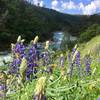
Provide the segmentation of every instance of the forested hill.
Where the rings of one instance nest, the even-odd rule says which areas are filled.
[[[16,40],[15,38],[19,35],[21,35],[27,39],[25,40],[30,40],[33,36],[38,34],[40,36],[40,40],[43,41],[52,38],[52,32],[57,31],[67,31],[74,35],[78,35],[85,30],[85,29],[93,24],[100,24],[100,14],[90,15],[92,16],[78,15],[73,15],[65,14],[57,12],[57,11],[42,7],[37,6],[39,7],[33,5],[29,3],[24,0],[0,0],[0,43],[9,43]]]

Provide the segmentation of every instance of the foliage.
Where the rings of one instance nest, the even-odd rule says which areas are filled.
[[[98,36],[96,36],[89,41],[84,43],[79,44],[80,49],[82,57],[83,57],[89,52],[91,52],[92,56],[94,56],[96,59],[96,55],[97,56],[100,54],[96,52],[100,52],[99,50],[100,36],[99,34]]]
[[[6,99],[9,100],[31,100],[35,97],[33,96],[40,96],[40,94],[45,96],[47,100],[73,100],[71,99],[78,100],[92,100],[100,98],[100,72],[100,67],[99,69],[100,64],[100,60],[99,55],[95,56],[92,52],[92,56],[90,53],[86,53],[84,57],[88,59],[84,59],[81,57],[82,53],[81,46],[75,45],[75,46],[71,52],[69,52],[62,54],[58,54],[58,51],[56,54],[52,54],[51,56],[50,52],[46,53],[49,48],[49,43],[47,40],[46,44],[46,48],[48,45],[48,48],[45,49],[43,54],[46,55],[41,57],[36,63],[38,64],[36,73],[32,72],[31,74],[35,75],[38,78],[32,78],[33,76],[30,77],[30,79],[24,81],[20,80],[21,78],[20,74],[23,72],[20,70],[17,70],[21,72],[20,73],[10,74],[8,72],[7,77],[7,90]],[[18,44],[19,43],[22,42],[21,38],[20,36],[17,40],[17,44],[15,44],[16,46],[13,45],[13,47],[12,49],[16,56],[12,59],[19,59],[24,52],[21,46],[23,45],[22,43],[18,45]],[[92,42],[93,42],[93,44],[96,39],[99,41],[100,41],[98,37],[96,37],[88,43],[89,44],[85,46],[85,48],[89,48],[91,44],[93,46]],[[22,64],[18,66],[22,68],[23,69],[22,67],[28,67],[27,63],[24,63],[23,64],[23,60],[22,60]],[[25,62],[27,61],[28,62],[29,59],[26,59],[25,58]],[[18,67],[16,63],[16,66],[14,63],[14,67]],[[30,49],[32,46],[33,45],[29,45]],[[27,54],[29,52],[28,51],[24,53]],[[19,56],[17,55],[16,54],[17,53],[18,54],[19,52]],[[28,54],[28,58],[30,58],[30,57]],[[48,68],[51,68],[49,71]],[[24,73],[26,71],[24,70],[23,70]],[[31,64],[33,63],[35,62],[31,62]],[[26,56],[24,55],[23,55],[24,57]],[[36,54],[35,57],[37,57]],[[86,64],[87,62],[88,64],[88,65]],[[22,52],[19,51],[21,50]],[[42,51],[40,54],[41,55]],[[50,53],[50,56],[47,55],[49,55]],[[85,68],[90,68],[88,69]],[[43,99],[38,99],[41,100]],[[92,61],[91,59],[92,57]],[[45,61],[46,59],[46,63]]]
[[[73,15],[66,14],[60,13],[54,10],[49,9],[42,7],[38,7],[27,2],[28,1],[22,0],[0,0],[0,9],[3,9],[1,10],[0,11],[0,46],[3,42],[3,45],[5,40],[5,44],[8,43],[8,46],[13,40],[15,43],[15,38],[20,34],[27,40],[29,41],[34,36],[38,34],[39,38],[40,36],[40,41],[43,41],[48,39],[52,39],[52,32],[59,31],[63,31],[63,30],[68,32],[71,34],[75,35],[79,35],[79,33],[84,32],[84,28],[85,29],[91,25],[95,23],[96,23],[100,24],[100,15],[96,14],[91,16]],[[6,34],[5,37],[4,36],[3,38],[4,34]]]
[[[81,34],[79,40],[80,38],[80,42],[87,42],[88,41],[97,35],[99,35],[100,33],[100,25],[98,24],[94,24],[92,25],[85,30],[86,31]]]

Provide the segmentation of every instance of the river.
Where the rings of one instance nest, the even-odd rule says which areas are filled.
[[[5,52],[0,52],[0,66],[2,66],[6,63],[10,62],[12,60],[11,53]]]

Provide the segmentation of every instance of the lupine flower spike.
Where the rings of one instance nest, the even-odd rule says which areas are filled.
[[[86,70],[86,75],[87,75],[91,74],[91,70],[90,65],[91,67],[91,61],[90,52],[89,50],[87,55],[85,55],[85,60],[84,58],[85,62]]]
[[[29,80],[33,78],[33,74],[36,73],[37,69],[36,71],[37,63],[37,59],[38,61],[37,56],[36,44],[38,40],[38,36],[36,36],[34,40],[34,41],[31,42],[28,53],[27,57],[27,61],[28,65],[27,63],[28,67],[26,72],[27,74],[26,73],[27,77],[27,80]]]
[[[38,42],[39,38],[40,37],[36,36],[33,42],[35,44]]]
[[[76,56],[76,55],[78,52],[77,48],[73,56],[72,57],[72,63],[70,67],[70,78],[72,77],[73,71],[73,67],[75,66],[73,66]]]
[[[45,49],[48,50],[49,46],[49,41],[46,41]]]
[[[43,54],[43,66],[47,66],[50,62],[50,58],[48,49],[49,47],[49,41],[46,41],[45,50]]]
[[[21,36],[18,36],[17,41],[18,43],[21,42]]]
[[[19,69],[20,72],[20,76],[22,77],[20,77],[23,83],[25,81],[26,75],[27,62],[26,58],[22,58],[22,61],[20,67],[20,71]]]
[[[21,40],[21,36],[19,36],[17,40],[17,43],[15,44],[11,44],[11,48],[12,52],[13,60],[10,66],[10,71],[8,71],[12,74],[17,74],[17,73],[19,69],[20,63],[21,65],[21,60],[25,55],[25,49],[26,49],[23,43],[24,42],[24,38],[23,40]]]
[[[77,49],[76,60],[76,65],[78,68],[78,76],[81,77],[81,68],[80,57],[80,53]]]
[[[46,77],[40,77],[37,82],[34,92],[34,96],[33,100],[46,100],[45,93],[45,89],[46,81]]]
[[[91,67],[90,69],[91,63],[91,59],[90,54],[88,54],[85,56],[85,60],[86,72],[87,75],[91,74]]]

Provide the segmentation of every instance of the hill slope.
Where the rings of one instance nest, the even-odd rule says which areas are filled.
[[[97,36],[96,36],[89,41],[85,43],[80,44],[79,48],[80,47],[81,54],[83,57],[90,52],[90,54],[93,54],[91,55],[95,57],[98,56],[98,53],[100,57],[100,35],[99,35]]]

